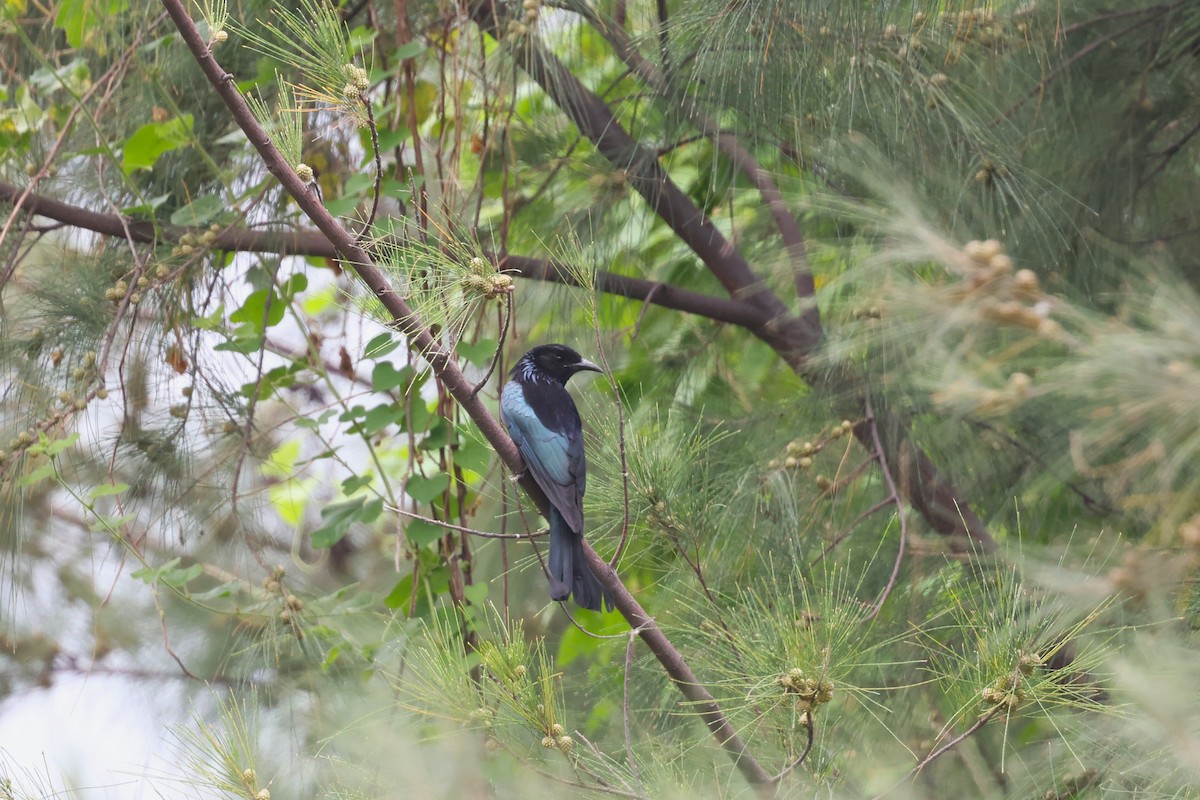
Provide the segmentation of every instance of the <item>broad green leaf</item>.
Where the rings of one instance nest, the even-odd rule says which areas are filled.
[[[401,345],[388,333],[382,333],[371,339],[363,349],[363,358],[370,359],[379,359],[389,354],[397,349]]]
[[[456,345],[456,351],[471,364],[485,370],[490,364],[495,354],[497,346],[495,340],[485,339],[474,343],[462,340]]]
[[[148,566],[131,573],[131,577],[142,581],[148,585],[152,585],[158,581],[160,573],[165,570],[174,569],[182,559],[177,557],[170,560],[158,567]]]
[[[404,386],[412,378],[413,370],[409,365],[397,370],[391,361],[378,361],[372,373],[372,383],[375,390],[381,392],[388,392]]]
[[[55,27],[63,31],[71,47],[80,48],[90,42],[98,31],[98,23],[100,19],[126,10],[128,4],[126,0],[63,0],[55,17]]]
[[[303,520],[308,502],[319,481],[315,478],[300,480],[294,479],[282,480],[270,485],[268,491],[268,498],[276,512],[284,522],[294,527],[298,526]]]
[[[352,495],[360,489],[370,486],[373,480],[373,475],[369,472],[359,475],[353,475],[343,480],[341,484],[342,492],[348,496]]]
[[[204,195],[195,199],[187,205],[174,211],[170,218],[172,224],[184,226],[196,226],[205,225],[218,217],[227,209],[228,205],[225,200],[220,194],[213,193]]]
[[[90,502],[103,497],[121,494],[129,489],[129,485],[121,482],[116,484],[104,484],[97,486],[90,491],[88,495]]]
[[[375,407],[366,412],[362,419],[360,429],[363,434],[370,436],[379,432],[391,424],[401,425],[404,420],[404,407],[398,404],[387,403]]]
[[[48,456],[52,458],[60,454],[73,445],[79,438],[79,432],[73,432],[66,437],[48,442],[44,447],[44,451]]]
[[[302,309],[306,315],[315,316],[332,309],[341,307],[339,303],[340,291],[335,284],[330,284],[319,291],[306,297],[302,302]]]
[[[124,207],[120,209],[123,214],[134,217],[149,217],[153,216],[155,210],[170,199],[170,194],[161,194],[156,196],[149,198],[144,202],[139,204]]]
[[[414,57],[424,52],[426,48],[424,42],[417,40],[413,40],[397,47],[393,52],[392,59],[398,61]]]
[[[34,485],[38,483],[55,477],[56,473],[55,466],[51,463],[46,463],[26,475],[22,476],[18,482],[18,486],[25,487]]]
[[[407,539],[416,547],[423,547],[439,540],[445,534],[446,529],[423,520],[409,520],[404,526],[404,531]]]
[[[161,155],[190,143],[192,138],[193,118],[190,113],[167,121],[147,123],[139,128],[125,143],[122,156],[123,168],[128,172],[140,169],[150,169]]]
[[[459,443],[453,453],[454,463],[461,468],[467,469],[479,474],[486,472],[492,460],[493,452],[489,446],[475,439],[460,433]]]
[[[471,584],[463,587],[463,593],[467,601],[471,604],[477,606],[481,606],[486,602],[488,595],[488,584],[480,582]]]
[[[426,435],[418,444],[419,449],[430,451],[436,450],[446,446],[449,442],[449,427],[444,418],[439,416],[429,428]]]
[[[253,327],[254,331],[261,332],[266,327],[270,327],[279,323],[283,319],[286,309],[286,302],[270,289],[263,289],[251,293],[241,307],[230,315],[230,320],[234,322],[243,323]]]
[[[159,570],[159,580],[168,585],[174,587],[182,587],[203,573],[203,566],[199,564],[194,564],[186,568],[163,570]]]
[[[444,473],[439,473],[431,477],[425,477],[418,474],[411,475],[406,483],[405,490],[412,498],[422,503],[428,503],[443,493],[449,486],[449,476]]]
[[[330,547],[344,537],[353,522],[369,523],[378,518],[382,511],[382,500],[378,499],[368,502],[362,496],[345,502],[332,504],[321,509],[323,524],[312,533],[313,546],[320,548]]]

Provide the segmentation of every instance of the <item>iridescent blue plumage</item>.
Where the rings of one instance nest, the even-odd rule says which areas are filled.
[[[582,501],[586,485],[586,468],[581,421],[575,404],[564,385],[576,371],[602,371],[566,345],[551,344],[533,348],[519,360],[510,373],[511,380],[502,389],[500,401],[501,418],[521,453],[531,474],[550,500],[550,549],[548,567],[552,600],[565,600],[573,594],[578,606],[600,611],[602,604],[613,606],[589,565],[583,551],[583,518]]]

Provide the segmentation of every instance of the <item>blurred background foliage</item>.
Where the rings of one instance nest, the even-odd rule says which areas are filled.
[[[478,537],[535,532],[541,522],[472,421],[273,180],[156,3],[8,0],[0,10],[0,471],[0,724],[80,677],[111,697],[155,695],[150,751],[131,773],[105,746],[40,762],[0,736],[0,797],[393,797],[628,796],[637,797],[1196,797],[1200,748],[1196,571],[1200,561],[1200,193],[1200,5],[1193,1],[992,3],[751,0],[501,2],[204,0],[187,8],[291,166],[362,241],[492,406],[513,360],[535,342],[565,341],[612,372],[576,386],[589,452],[588,537],[654,617],[775,781],[750,787],[622,618],[551,605],[532,540]],[[793,315],[820,310],[820,342],[798,371],[747,327],[671,307],[660,290],[727,296],[715,269],[671,227],[641,170],[654,161]],[[923,451],[996,543],[996,552],[938,528],[909,493]],[[593,97],[641,149],[614,160],[553,96],[556,86],[582,107]],[[537,280],[505,257],[538,259],[563,279]],[[640,300],[609,290],[624,277],[650,281]],[[773,212],[799,221],[802,256]],[[537,79],[537,58],[563,68]]]

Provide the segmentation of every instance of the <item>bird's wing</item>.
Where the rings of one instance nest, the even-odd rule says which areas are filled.
[[[567,414],[565,420],[561,414],[550,420],[552,427],[542,421],[533,407],[526,400],[523,387],[511,382],[504,388],[501,398],[501,417],[536,481],[573,531],[581,532],[583,527],[582,508],[585,465],[581,425],[570,397],[566,395],[572,414]]]

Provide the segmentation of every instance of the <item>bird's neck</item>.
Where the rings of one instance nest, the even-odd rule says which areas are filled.
[[[521,361],[515,366],[512,377],[522,384],[564,385],[563,382],[557,380],[544,372],[531,362]]]

